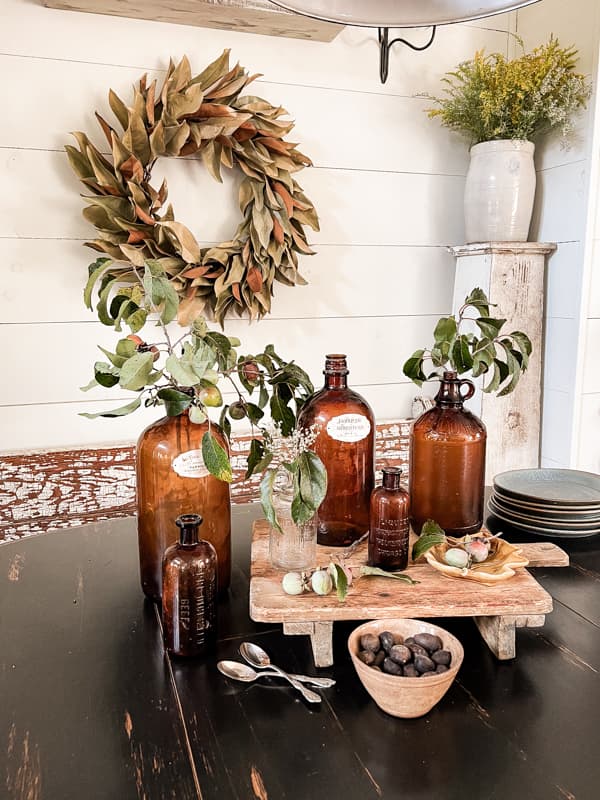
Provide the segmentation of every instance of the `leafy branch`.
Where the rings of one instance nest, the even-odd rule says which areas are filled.
[[[315,389],[307,373],[293,361],[285,361],[270,344],[259,354],[239,355],[240,340],[210,329],[202,316],[196,317],[183,335],[173,342],[166,327],[177,317],[179,300],[171,280],[158,260],[145,261],[143,272],[134,269],[132,282],[117,285],[110,275],[110,259],[100,258],[89,267],[90,278],[84,292],[85,303],[91,310],[95,286],[98,294],[96,310],[102,322],[120,332],[124,323],[132,331],[118,340],[114,352],[99,348],[107,360],[95,362],[93,378],[83,391],[99,386],[106,388],[118,387],[135,393],[135,398],[117,409],[81,415],[89,418],[125,416],[144,406],[163,406],[168,417],[188,413],[192,423],[209,425],[202,438],[202,453],[208,472],[229,483],[233,476],[228,454],[211,431],[209,409],[220,408],[219,424],[227,436],[231,435],[232,423],[247,420],[253,433],[247,463],[246,478],[268,469],[273,458],[274,434],[263,424],[267,408],[279,434],[288,438],[295,432],[299,411]],[[325,496],[327,472],[319,458],[306,448],[295,453],[287,467],[294,474],[294,500],[291,517],[298,523],[306,522],[315,512]],[[162,332],[162,340],[148,343],[138,335],[144,325],[154,319]],[[261,488],[266,516],[271,519],[270,484]],[[236,400],[226,405],[220,387],[224,382],[235,391]]]
[[[403,373],[419,386],[428,380],[441,377],[444,371],[451,369],[461,375],[471,372],[472,377],[489,376],[489,380],[483,388],[485,392],[497,392],[499,396],[508,395],[515,389],[522,374],[526,371],[532,351],[531,341],[524,332],[501,333],[507,320],[490,316],[490,302],[482,289],[476,287],[465,300],[457,315],[440,318],[434,330],[434,343],[430,349],[418,349],[403,365]],[[474,323],[478,330],[477,334],[463,331],[465,322]],[[426,362],[430,362],[434,369],[426,372]],[[470,309],[476,311],[476,316],[467,316]]]

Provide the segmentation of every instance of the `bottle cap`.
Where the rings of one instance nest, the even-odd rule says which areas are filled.
[[[327,354],[326,357],[324,375],[346,375],[350,373],[347,367],[346,354]]]
[[[383,468],[383,487],[387,489],[398,489],[401,485],[400,481],[402,473],[402,469],[398,467]]]

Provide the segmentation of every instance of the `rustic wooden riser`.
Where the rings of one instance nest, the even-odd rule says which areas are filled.
[[[514,577],[493,586],[486,586],[472,581],[447,578],[424,562],[410,564],[407,573],[420,583],[413,586],[389,579],[372,577],[359,579],[351,588],[345,602],[338,602],[335,593],[322,597],[309,592],[299,596],[286,596],[281,587],[282,572],[271,566],[269,555],[269,524],[264,519],[254,522],[251,562],[250,617],[257,622],[281,622],[286,635],[310,635],[316,667],[325,667],[333,664],[332,641],[333,622],[337,620],[357,620],[401,617],[412,618],[472,616],[484,639],[496,657],[503,660],[516,656],[515,635],[517,627],[541,627],[547,614],[552,611],[552,598],[526,569],[518,569]],[[568,566],[569,558],[563,550],[549,542],[519,545],[533,567]],[[349,566],[358,567],[366,563],[367,547],[365,542],[347,560]],[[337,548],[318,547],[318,563],[325,567],[332,556],[339,557],[342,552]]]

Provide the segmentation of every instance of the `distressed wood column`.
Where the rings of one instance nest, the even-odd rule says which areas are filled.
[[[457,312],[472,289],[479,286],[498,308],[492,315],[507,319],[505,331],[520,330],[526,333],[532,341],[533,349],[528,368],[512,394],[501,398],[481,392],[482,379],[477,380],[478,389],[474,397],[468,404],[469,408],[482,419],[487,428],[486,483],[491,483],[494,475],[506,470],[539,466],[541,415],[541,375],[543,359],[544,294],[546,257],[557,249],[554,243],[485,242],[449,248],[456,258],[456,270],[453,303],[453,313]]]

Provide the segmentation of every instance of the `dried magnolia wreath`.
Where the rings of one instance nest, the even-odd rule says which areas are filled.
[[[98,238],[85,244],[107,255],[90,266],[89,294],[98,283],[100,319],[108,324],[145,321],[144,303],[135,272],[149,261],[157,261],[179,296],[178,321],[185,326],[199,314],[210,310],[221,324],[230,313],[259,318],[270,311],[274,280],[290,285],[307,283],[298,272],[298,253],[314,254],[307,243],[303,225],[319,230],[315,208],[291,175],[312,162],[283,138],[293,128],[293,122],[280,119],[288,113],[255,96],[239,94],[257,75],[250,76],[239,64],[230,69],[228,50],[194,78],[185,55],[178,65],[171,62],[161,91],[143,76],[134,90],[133,106],[127,107],[111,89],[108,103],[124,132],[120,134],[96,113],[112,152],[112,161],[102,155],[83,132],[73,133],[79,147],[65,146],[73,170],[92,195],[83,197],[87,204],[82,215],[98,229]],[[189,229],[175,219],[171,204],[164,206],[168,196],[166,182],[157,190],[150,183],[152,168],[160,156],[189,156],[199,153],[214,179],[221,182],[220,168],[239,166],[245,175],[239,190],[239,205],[243,217],[232,240],[202,249]],[[111,314],[110,292],[116,282],[136,284],[129,303]]]

